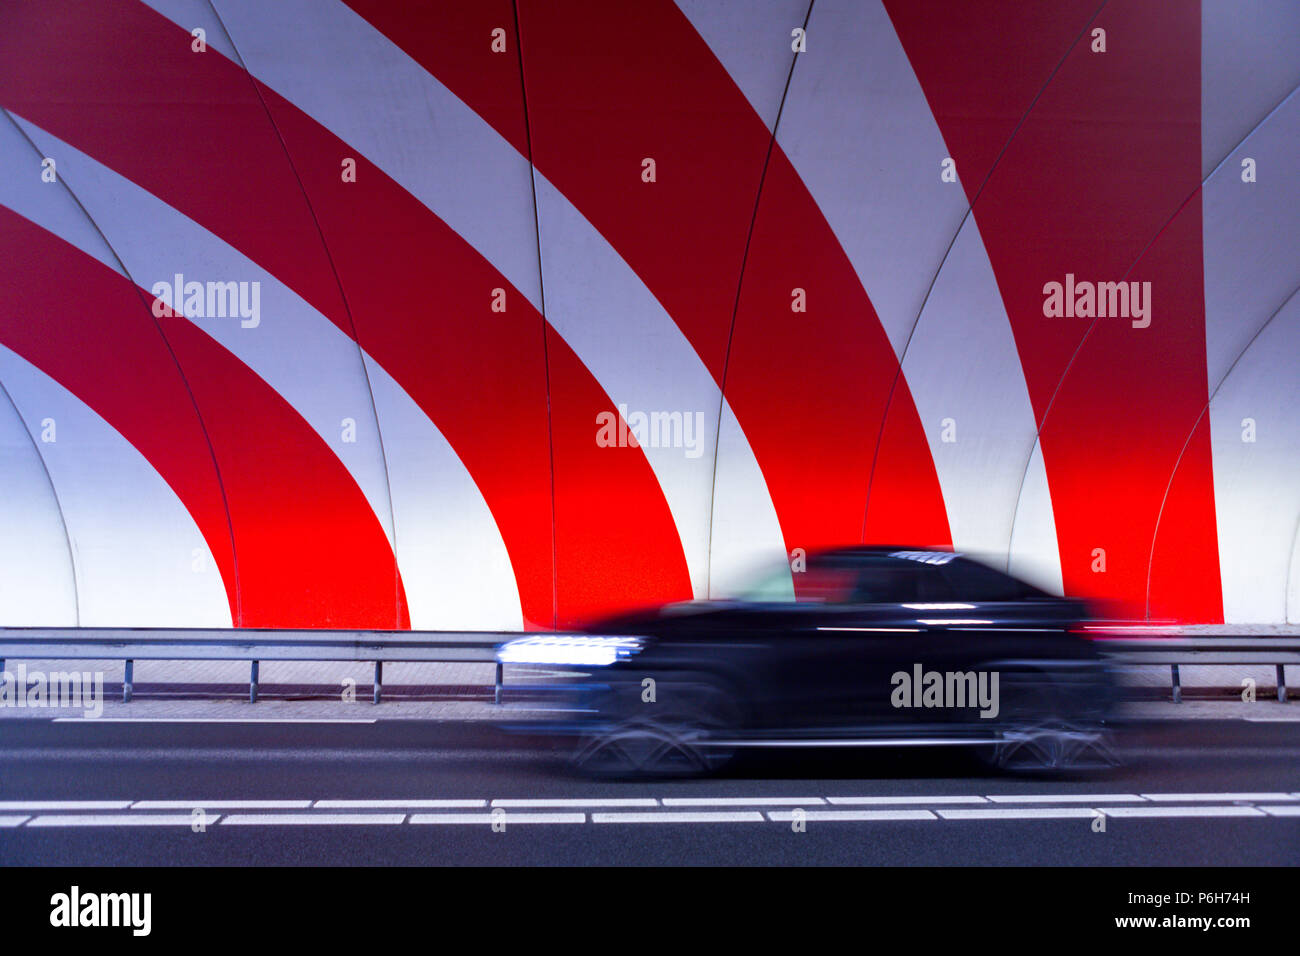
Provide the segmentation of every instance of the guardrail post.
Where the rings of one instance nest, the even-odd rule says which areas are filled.
[[[1278,701],[1283,703],[1287,702],[1287,690],[1285,680],[1285,665],[1279,664],[1276,665],[1277,683],[1277,697]]]
[[[374,667],[373,690],[373,703],[377,705],[381,700],[382,681],[383,661],[374,661]]]
[[[250,668],[249,699],[250,703],[256,703],[257,699],[259,679],[259,661],[253,659]]]
[[[1171,667],[1172,689],[1172,697],[1174,703],[1181,703],[1181,691],[1179,665],[1173,664]]]
[[[495,666],[494,695],[494,704],[501,705],[503,677],[503,665],[499,660]]]
[[[122,691],[124,703],[130,702],[133,694],[133,660],[125,660],[123,688]]]

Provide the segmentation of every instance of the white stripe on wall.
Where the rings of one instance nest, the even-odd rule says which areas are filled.
[[[1207,365],[1217,527],[1225,619],[1229,623],[1270,623],[1300,620],[1300,602],[1293,554],[1300,517],[1300,485],[1296,470],[1300,457],[1300,383],[1295,366],[1300,350],[1300,299],[1287,300],[1300,285],[1300,192],[1295,187],[1300,178],[1300,94],[1294,94],[1218,166],[1202,190]],[[1242,182],[1242,159],[1255,159],[1257,182]],[[1212,96],[1225,96],[1237,86],[1228,80],[1209,88]],[[1227,69],[1227,56],[1221,50],[1206,66]],[[1238,49],[1236,63],[1253,62],[1254,49]]]
[[[399,384],[371,360],[368,387],[356,343],[271,274],[189,218],[125,178],[29,122],[17,118],[42,151],[57,158],[60,174],[110,241],[136,282],[147,288],[180,272],[187,280],[260,282],[260,325],[245,329],[238,317],[191,319],[194,323],[253,370],[306,420],[354,478],[391,542],[395,536],[383,455],[385,451],[397,518],[396,549],[413,627],[431,629],[519,629],[523,624],[518,592],[502,537],[475,483],[444,437]],[[92,255],[105,255],[107,250],[84,242],[85,230],[65,231],[70,219],[40,197],[58,193],[33,177],[21,213]],[[343,419],[356,422],[356,442],[344,441]],[[382,452],[375,423],[376,411],[388,441]]]
[[[1042,459],[1036,448],[1036,424],[1014,337],[989,260],[960,183],[941,181],[941,163],[949,154],[927,101],[883,5],[877,0],[818,0],[807,29],[808,52],[797,56],[777,133],[778,142],[818,204],[857,273],[901,362],[935,461],[955,546],[1004,566],[1009,557],[1015,571],[1059,594],[1062,579],[1054,523]],[[680,0],[678,4],[770,127],[790,65],[790,29],[803,21],[804,4],[769,0],[742,17],[699,0]],[[944,420],[952,419],[956,441],[943,441]]]
[[[231,627],[230,607],[219,571],[205,540],[182,502],[143,456],[108,423],[57,382],[7,348],[0,346],[0,376],[41,451],[62,506],[75,556],[81,625],[89,627],[138,626]],[[57,536],[2,553],[24,559],[67,546],[62,534],[50,526],[41,533]],[[53,421],[55,441],[40,441],[46,420]]]
[[[231,0],[218,7],[249,68],[259,79],[367,157],[468,242],[538,307],[541,303],[529,163],[503,137],[383,35],[341,3],[316,4],[295,0],[274,4]],[[590,370],[615,405],[625,403],[630,411],[704,413],[701,445],[687,457],[684,448],[644,448],[677,525],[696,596],[703,596],[708,579],[709,499],[719,402],[717,385],[680,330],[618,253],[546,179],[536,176],[548,320]],[[732,547],[715,541],[714,564],[725,575],[730,563],[756,551],[765,555],[784,554],[780,536],[752,540],[777,528],[774,508],[743,434],[735,450],[740,459],[726,473],[736,488],[719,489],[718,498],[743,497],[755,528]],[[153,0],[151,5],[176,21],[170,0]]]

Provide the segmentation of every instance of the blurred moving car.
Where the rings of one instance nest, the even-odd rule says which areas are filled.
[[[536,635],[504,643],[498,657],[505,664],[574,669],[575,681],[557,688],[567,717],[547,723],[546,731],[574,737],[573,762],[587,773],[622,777],[704,773],[721,767],[742,747],[970,745],[992,766],[1011,771],[1062,770],[1115,763],[1106,722],[1116,698],[1112,679],[1081,626],[1090,614],[1082,602],[1053,596],[957,552],[857,546],[811,554],[798,574],[783,568],[733,600],[674,604],[601,622],[584,635]]]

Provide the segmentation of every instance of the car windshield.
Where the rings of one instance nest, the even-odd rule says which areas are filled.
[[[788,603],[794,600],[791,569],[782,563],[775,568],[770,568],[752,577],[749,582],[740,586],[730,597],[735,600],[750,603]]]
[[[839,604],[870,603],[895,599],[890,595],[901,595],[898,599],[908,599],[915,593],[914,574],[910,569],[894,567],[868,570],[857,563],[836,562],[812,559],[804,570],[793,572],[784,565],[756,577],[753,584],[741,589],[736,595],[737,600],[753,603],[780,603]]]
[[[871,604],[895,604],[920,602],[1017,600],[1034,590],[996,570],[950,553],[902,552],[891,554],[813,555],[802,570],[793,571],[783,564],[758,574],[735,594],[735,598],[748,603]]]
[[[847,603],[851,600],[857,580],[857,573],[853,568],[813,563],[804,570],[792,573],[791,569],[784,565],[769,570],[755,578],[752,584],[741,588],[735,595],[735,599],[751,603]]]

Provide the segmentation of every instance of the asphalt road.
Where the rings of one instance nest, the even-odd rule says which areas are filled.
[[[1003,865],[1293,865],[1300,861],[1300,722],[1163,721],[1133,728],[1123,740],[1127,766],[1101,775],[1048,779],[990,775],[965,752],[911,749],[749,754],[718,779],[643,782],[592,781],[567,772],[556,749],[500,735],[489,724],[406,720],[316,723],[280,720],[254,723],[0,720],[0,865],[556,864]]]

